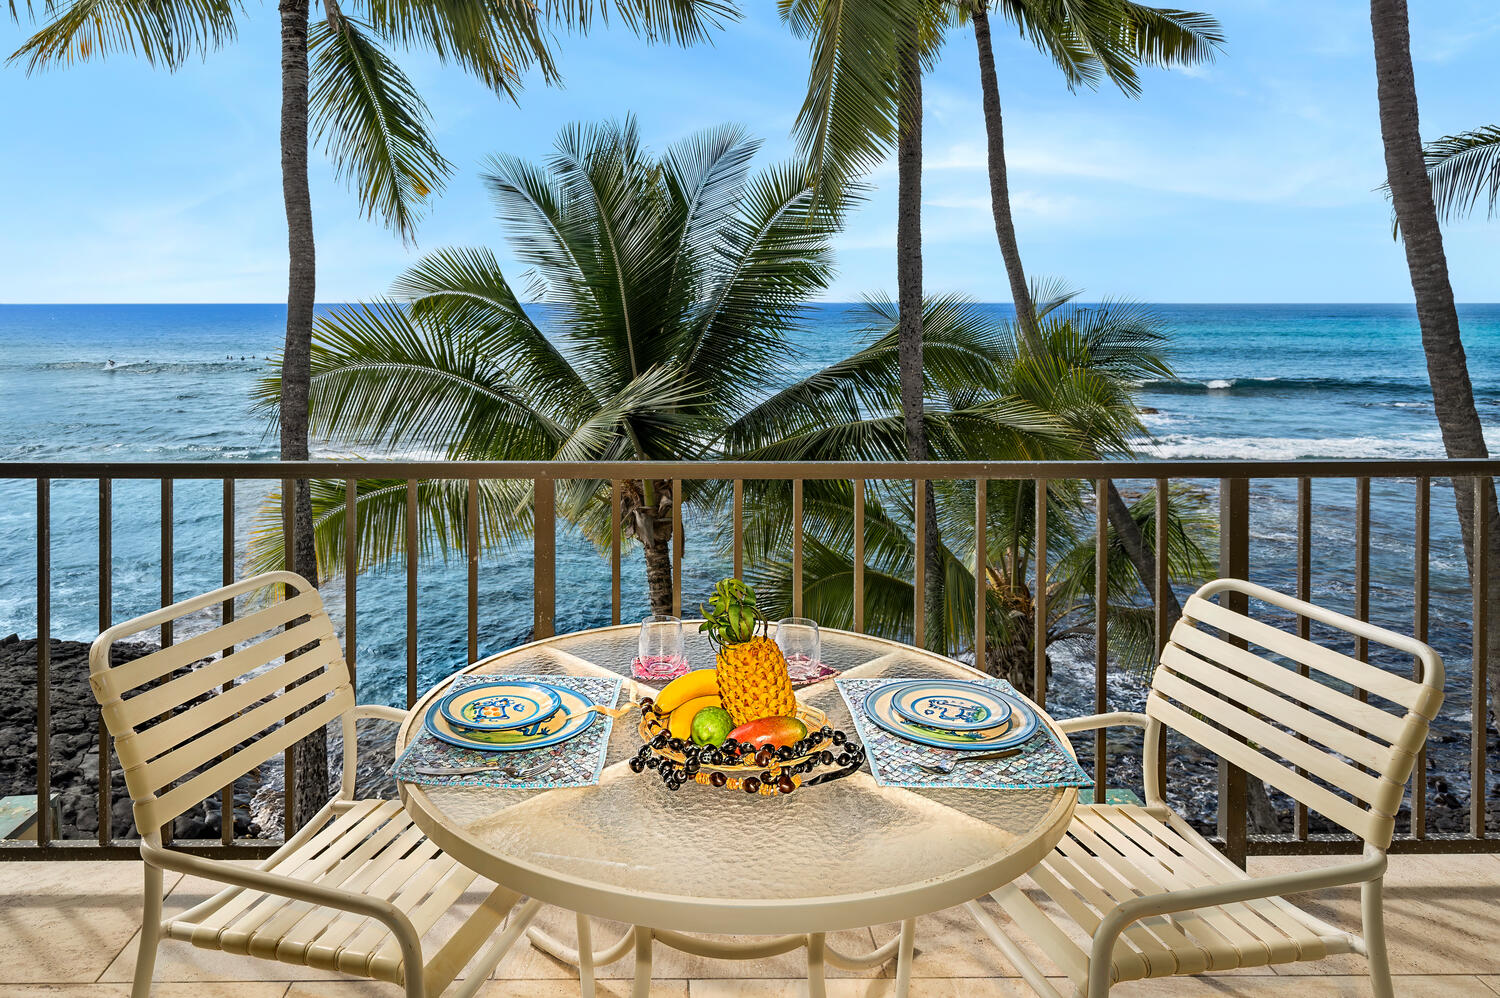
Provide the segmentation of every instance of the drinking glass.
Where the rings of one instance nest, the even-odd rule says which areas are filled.
[[[643,619],[641,623],[637,658],[633,664],[632,672],[638,678],[650,680],[670,680],[686,673],[688,666],[685,650],[683,623],[680,618],[668,615],[654,614]]]
[[[813,619],[802,617],[787,617],[778,621],[776,627],[776,642],[787,661],[789,673],[794,677],[816,673],[821,669],[821,645],[818,625]]]

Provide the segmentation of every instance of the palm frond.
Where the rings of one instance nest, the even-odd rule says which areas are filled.
[[[624,26],[649,41],[670,41],[686,45],[708,40],[713,31],[741,17],[736,7],[725,0],[613,0],[612,4],[594,0],[554,0],[545,7],[554,23],[582,34],[589,31],[595,17],[607,23],[611,8]]]
[[[431,196],[439,192],[454,167],[436,149],[428,108],[407,77],[381,48],[366,25],[344,15],[314,25],[309,34],[310,89],[309,102],[314,133],[334,162],[336,174],[351,184],[367,217],[378,217],[406,241],[413,239],[417,219]]]
[[[1500,126],[1491,125],[1434,140],[1424,147],[1425,162],[1440,217],[1447,222],[1468,215],[1482,197],[1486,201],[1488,218],[1494,219],[1500,198]]]
[[[27,75],[43,69],[106,56],[112,53],[138,54],[152,64],[175,70],[194,54],[202,56],[236,38],[236,16],[243,8],[232,0],[43,0],[40,9],[47,22],[8,57],[7,62],[25,60]],[[15,0],[10,0],[11,17],[19,16]],[[27,13],[33,13],[31,2],[27,0]]]
[[[521,0],[351,0],[378,35],[404,48],[429,50],[442,62],[455,64],[502,96],[515,97],[520,90],[523,73],[535,66],[548,84],[560,81],[545,18],[537,5]]]

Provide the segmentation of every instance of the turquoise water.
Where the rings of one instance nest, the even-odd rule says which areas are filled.
[[[248,408],[248,392],[281,344],[283,309],[264,305],[0,306],[0,460],[262,460],[276,457],[274,434]],[[1441,457],[1414,313],[1404,305],[1165,305],[1157,307],[1174,332],[1172,356],[1180,381],[1142,386],[1152,437],[1141,451],[1171,458]],[[93,482],[60,481],[53,484],[53,631],[56,636],[90,640],[97,631],[97,491]],[[159,492],[156,483],[118,481],[114,499],[114,620],[122,620],[158,605]],[[404,689],[403,571],[361,577],[357,648],[363,699],[396,702]],[[1411,626],[1411,482],[1376,483],[1373,510],[1372,618],[1399,629]],[[0,635],[35,629],[35,500],[30,483],[2,482],[0,486]],[[463,664],[465,578],[462,564],[431,561],[421,569],[419,662],[423,686]],[[219,583],[219,485],[184,481],[176,484],[174,573],[179,596],[204,591]],[[1462,555],[1452,524],[1451,492],[1434,483],[1434,638],[1458,676],[1467,669],[1467,614]],[[1352,605],[1352,482],[1315,485],[1314,595],[1345,610]],[[480,626],[484,649],[501,649],[527,636],[531,617],[529,551],[491,553],[482,566]],[[558,627],[570,630],[609,622],[608,565],[590,546],[565,532],[559,542]],[[1255,578],[1270,585],[1292,587],[1295,496],[1286,486],[1257,484],[1253,521]],[[1494,446],[1500,445],[1500,305],[1469,305],[1461,310],[1477,398]],[[788,377],[835,359],[850,348],[853,321],[847,305],[814,308],[787,364]],[[686,593],[700,592],[720,572],[706,536],[695,537],[689,527]],[[237,533],[244,539],[260,504],[260,491],[246,481],[237,495]],[[638,558],[626,568],[626,619],[646,612]],[[1465,682],[1457,682],[1448,710],[1466,711]],[[329,595],[336,617],[343,610],[337,584]]]

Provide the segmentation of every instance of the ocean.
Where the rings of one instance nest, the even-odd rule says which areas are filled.
[[[0,461],[113,460],[274,460],[276,440],[265,420],[249,411],[249,391],[280,347],[284,309],[273,305],[0,305]],[[1402,305],[1154,305],[1172,331],[1170,357],[1178,379],[1144,384],[1140,394],[1151,436],[1139,444],[1142,455],[1244,459],[1441,457],[1442,451],[1413,309]],[[92,481],[56,481],[52,487],[53,634],[88,641],[97,633],[97,487]],[[1467,714],[1468,607],[1463,559],[1446,482],[1433,482],[1433,641],[1447,657],[1451,680],[1446,715]],[[160,516],[157,483],[118,481],[114,487],[114,621],[158,606]],[[358,659],[362,700],[396,703],[404,696],[404,571],[398,566],[359,578]],[[1376,482],[1372,510],[1372,620],[1397,629],[1411,629],[1412,482]],[[35,499],[31,483],[0,482],[0,634],[35,631]],[[419,583],[419,668],[422,687],[464,664],[465,573],[461,559],[423,563]],[[175,488],[173,573],[180,598],[215,587],[220,580],[219,485],[182,481]],[[1353,601],[1353,482],[1314,483],[1313,599],[1348,611]],[[499,650],[525,638],[530,628],[530,553],[489,552],[481,565],[481,650]],[[608,562],[579,537],[559,528],[558,629],[571,630],[609,622]],[[1252,512],[1253,578],[1288,591],[1294,586],[1295,492],[1288,484],[1258,483]],[[1495,447],[1500,447],[1500,305],[1466,305],[1460,309],[1477,400]],[[788,379],[847,353],[855,320],[849,305],[813,307],[787,361]],[[684,590],[690,602],[724,571],[704,538],[689,529]],[[237,494],[236,520],[242,551],[264,491],[244,481]],[[639,557],[627,564],[625,620],[647,612]],[[336,619],[344,608],[337,581],[328,595]]]

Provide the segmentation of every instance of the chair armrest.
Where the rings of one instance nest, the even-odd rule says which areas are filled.
[[[1145,714],[1134,712],[1112,712],[1056,721],[1058,728],[1068,734],[1114,726],[1131,726],[1144,729],[1150,721]]]
[[[1362,883],[1381,877],[1387,867],[1385,852],[1377,852],[1358,862],[1319,869],[1256,878],[1231,884],[1213,885],[1138,897],[1124,901],[1106,915],[1093,936],[1091,961],[1102,961],[1101,966],[1108,966],[1117,938],[1128,925],[1142,918],[1182,912],[1200,908]]]
[[[383,705],[363,704],[350,708],[350,712],[356,720],[369,718],[383,720],[399,724],[407,719],[408,711]]]
[[[142,857],[151,866],[197,876],[235,886],[299,900],[308,901],[376,919],[386,924],[400,937],[417,940],[414,927],[403,912],[384,900],[303,881],[291,877],[239,865],[225,861],[181,852],[143,842],[141,846]]]

